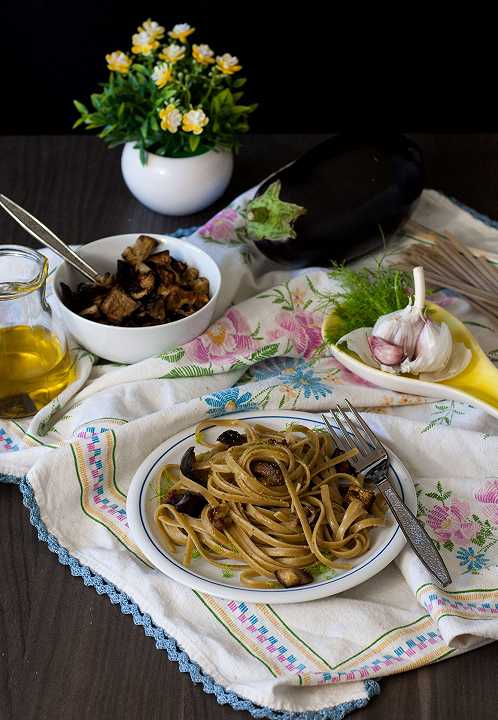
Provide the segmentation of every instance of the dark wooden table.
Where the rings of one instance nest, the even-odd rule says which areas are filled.
[[[0,486],[0,720],[113,720],[123,718],[178,720],[235,720],[244,716],[228,707],[222,707],[178,670],[131,619],[69,573],[37,538],[14,486]],[[109,152],[93,137],[0,137],[0,190],[32,212],[69,243],[85,243],[100,237],[127,232],[164,232],[201,222],[212,214],[214,208],[198,215],[180,218],[162,217],[143,208],[127,191],[120,176],[119,151]],[[398,717],[410,719],[490,720],[496,718],[498,704],[497,647],[493,644],[436,665],[383,680],[381,696],[353,716],[359,720]],[[425,151],[428,172],[427,183],[498,219],[498,135],[415,136]],[[271,136],[250,136],[239,156],[233,181],[219,207],[271,171],[317,141],[317,136]],[[28,244],[30,239],[4,214],[0,214],[0,243]]]

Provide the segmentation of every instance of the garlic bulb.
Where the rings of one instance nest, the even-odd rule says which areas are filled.
[[[471,360],[471,352],[461,343],[454,343],[450,330],[446,324],[433,321],[425,313],[425,284],[423,268],[418,266],[413,272],[414,276],[415,294],[414,301],[410,300],[405,308],[379,317],[373,328],[359,328],[349,333],[338,341],[346,344],[348,349],[358,355],[362,361],[369,365],[391,373],[418,375],[420,379],[434,381],[448,379],[462,372]]]
[[[372,354],[382,363],[390,365],[398,364],[405,358],[413,358],[419,336],[424,326],[424,319],[420,309],[410,303],[403,310],[394,312],[379,318],[374,326],[370,337]],[[393,362],[387,362],[382,359],[384,344],[378,340],[389,344],[398,349],[399,358]]]
[[[414,356],[419,336],[424,326],[424,319],[423,314],[425,302],[425,282],[423,268],[418,267],[413,270],[415,289],[415,297],[414,304],[410,301],[405,308],[380,317],[376,322],[372,330],[370,347],[374,356],[381,364],[392,365],[399,365],[404,358],[411,360]],[[403,354],[396,362],[386,362],[382,358],[386,356],[386,349],[384,345],[375,341],[378,337],[398,348],[398,355]],[[392,352],[392,359],[397,354]]]

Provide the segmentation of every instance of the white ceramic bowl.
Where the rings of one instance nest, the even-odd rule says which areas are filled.
[[[210,300],[206,305],[189,317],[165,324],[147,327],[120,327],[102,324],[82,317],[73,312],[62,303],[59,284],[63,282],[73,289],[85,279],[65,262],[58,267],[54,276],[54,294],[56,307],[67,329],[80,345],[100,357],[114,362],[129,363],[140,361],[186,343],[203,333],[212,321],[221,285],[221,274],[215,261],[205,252],[185,240],[148,233],[160,242],[155,252],[168,249],[173,257],[198,269],[200,274],[209,280],[210,288]],[[85,245],[77,253],[99,272],[115,272],[117,261],[124,249],[135,242],[140,233],[133,233],[104,238]]]

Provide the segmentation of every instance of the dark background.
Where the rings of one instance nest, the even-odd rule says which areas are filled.
[[[498,115],[494,21],[483,8],[476,18],[467,6],[463,15],[455,5],[441,20],[435,7],[427,10],[421,5],[394,6],[383,13],[380,6],[351,1],[345,9],[336,3],[298,0],[238,0],[215,2],[194,0],[182,3],[88,0],[78,2],[2,0],[0,11],[0,99],[0,134],[68,133],[77,115],[72,103],[73,97],[84,101],[108,75],[104,55],[116,49],[128,50],[132,34],[143,20],[150,16],[169,29],[177,22],[186,21],[198,28],[193,41],[209,43],[217,52],[228,51],[239,56],[248,79],[247,100],[260,102],[260,109],[253,115],[252,128],[255,132],[294,133],[332,132],[353,128],[390,128],[413,132],[498,131]]]

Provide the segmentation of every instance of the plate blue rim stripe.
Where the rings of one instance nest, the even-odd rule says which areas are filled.
[[[151,474],[165,455],[187,439],[194,437],[195,432],[187,435],[165,450],[149,469],[142,483],[139,495],[139,514],[142,527],[149,540],[160,554],[180,570],[194,577],[206,580],[211,584],[230,589],[236,589],[232,585],[216,581],[193,572],[164,551],[164,548],[159,545],[149,532],[143,516],[143,494]],[[322,587],[351,576],[360,570],[366,567],[384,552],[400,531],[400,527],[396,524],[393,534],[377,553],[366,562],[334,578],[314,584],[313,587]],[[254,415],[243,419],[250,420],[265,418],[310,421],[310,417],[303,417],[280,415]],[[299,587],[293,588],[260,589],[244,588],[244,592],[267,593],[286,593],[303,590]],[[404,492],[397,473],[390,463],[389,468],[396,480],[402,499],[404,501]],[[324,425],[323,421],[317,419],[315,424]],[[332,425],[339,432],[339,427]]]

